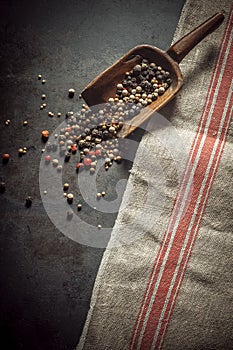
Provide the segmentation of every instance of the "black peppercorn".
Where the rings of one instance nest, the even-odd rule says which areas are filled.
[[[90,135],[91,131],[89,128],[85,128],[84,132],[85,132],[86,135]]]
[[[136,65],[133,69],[133,74],[134,76],[138,76],[141,72],[141,66],[140,65]]]
[[[30,196],[28,196],[25,201],[25,205],[28,209],[32,204],[32,197]]]
[[[68,162],[70,160],[71,154],[72,153],[67,152],[65,155],[65,159],[64,157],[65,162]]]
[[[5,187],[5,182],[0,182],[0,193],[4,193],[5,191],[6,185]]]

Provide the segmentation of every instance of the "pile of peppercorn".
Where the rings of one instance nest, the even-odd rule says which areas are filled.
[[[78,148],[80,151],[80,158],[76,166],[77,172],[84,168],[89,170],[92,175],[95,171],[98,158],[105,158],[105,168],[107,171],[114,161],[120,163],[121,157],[117,135],[125,122],[139,113],[142,108],[150,104],[166,91],[172,82],[170,73],[154,63],[147,60],[143,59],[141,63],[136,65],[130,72],[126,72],[123,82],[117,85],[115,96],[110,98],[106,104],[100,108],[91,109],[84,104],[80,112],[74,114],[71,112],[67,113],[67,124],[66,128],[62,128],[58,137],[60,149],[60,155],[65,155],[65,162],[69,161],[71,155],[76,153]],[[59,165],[56,160],[55,165]]]
[[[141,64],[136,65],[130,72],[126,72],[125,77],[122,83],[117,85],[117,89],[115,98],[110,100],[122,99],[125,102],[130,103],[134,103],[141,108],[146,106],[150,104],[166,91],[171,84],[172,80],[169,72],[164,70],[161,66],[158,66],[154,63],[149,63],[149,60],[143,59]]]

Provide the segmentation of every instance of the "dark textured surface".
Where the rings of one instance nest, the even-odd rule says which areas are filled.
[[[40,198],[38,175],[42,144],[40,137],[41,130],[45,128],[52,130],[64,119],[64,114],[69,110],[77,111],[81,105],[77,93],[72,100],[67,98],[67,91],[72,86],[79,92],[98,74],[108,67],[135,45],[148,43],[164,49],[169,47],[184,0],[128,1],[30,1],[0,1],[0,24],[0,111],[1,153],[8,152],[12,155],[9,164],[0,164],[0,180],[6,182],[6,192],[0,196],[1,203],[0,264],[1,279],[0,294],[1,348],[6,349],[43,349],[70,350],[74,348],[81,333],[89,305],[92,288],[101,258],[104,250],[84,246],[72,241],[59,232],[47,216]],[[109,182],[113,188],[117,179],[128,176],[128,167],[124,163],[112,170]],[[100,216],[101,223],[109,227],[113,225],[116,214]],[[42,92],[46,92],[48,109],[40,111],[40,96]],[[31,208],[25,209],[24,202],[26,195],[33,196],[33,204]],[[48,118],[47,111],[62,112],[63,118]],[[29,148],[27,154],[19,159],[17,151],[20,146]],[[44,75],[47,81],[44,86],[36,78],[40,73]],[[90,221],[95,225],[95,214],[90,211]],[[5,119],[10,119],[11,123],[7,128],[4,124]],[[28,126],[22,127],[23,120],[28,120]]]

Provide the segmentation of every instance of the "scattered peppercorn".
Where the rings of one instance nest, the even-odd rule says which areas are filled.
[[[21,156],[25,153],[24,152],[23,148],[19,148],[18,151],[19,156]]]
[[[67,196],[67,200],[70,205],[73,201],[74,196],[73,195],[72,193],[68,193]]]
[[[62,128],[59,133],[54,136],[58,141],[56,146],[47,144],[46,150],[54,152],[59,146],[59,154],[66,162],[70,160],[71,156],[75,154],[79,151],[79,158],[75,168],[77,172],[84,169],[92,174],[96,172],[97,163],[100,157],[105,160],[105,170],[107,171],[112,165],[114,161],[120,163],[122,159],[120,145],[117,135],[120,130],[123,126],[125,121],[131,119],[139,113],[145,107],[160,97],[168,89],[172,82],[170,74],[157,64],[146,59],[142,59],[141,63],[135,66],[130,71],[125,73],[124,79],[116,85],[115,93],[101,109],[93,111],[84,103],[80,112],[75,113],[70,111],[65,114],[66,118],[66,127]],[[70,205],[73,201],[74,197],[72,193],[63,193]],[[53,159],[52,164],[57,167],[57,171],[62,171],[62,166],[58,164],[58,159]],[[74,97],[75,89],[69,89],[68,93],[70,98]],[[105,191],[97,193],[97,200],[105,196]],[[53,117],[54,113],[48,111],[48,116]],[[81,204],[78,204],[76,209],[81,210]],[[45,138],[46,142],[49,136],[49,131]],[[40,98],[45,99],[45,93]],[[56,117],[61,117],[60,111]],[[43,109],[47,104],[42,104]],[[64,186],[64,191],[69,189]],[[80,93],[79,98],[83,98]],[[48,164],[50,161],[50,155],[49,157]],[[97,228],[101,228],[100,224]]]
[[[5,121],[5,125],[8,126],[10,123],[10,119],[8,119]]]
[[[91,165],[92,161],[92,159],[90,158],[85,158],[84,161],[84,165],[88,167]]]
[[[51,159],[50,155],[46,155],[45,158],[45,162],[48,163],[49,163]]]
[[[99,191],[97,194],[97,199],[99,199],[103,196],[102,195]]]
[[[80,211],[81,211],[82,207],[82,204],[78,204],[77,206],[77,210]]]
[[[68,94],[69,98],[73,98],[75,93],[75,89],[71,88],[70,88],[68,92]]]
[[[70,152],[66,152],[65,156],[64,161],[67,162],[70,160],[71,154]]]
[[[0,193],[4,193],[6,188],[5,182],[0,182]]]
[[[80,162],[76,164],[76,170],[77,172],[81,171],[84,167],[84,164]]]
[[[49,137],[49,131],[48,130],[44,130],[41,132],[42,138],[42,139],[45,143],[48,139]]]
[[[69,186],[69,184],[68,183],[64,183],[63,186],[64,191],[68,190]]]
[[[52,162],[53,166],[56,167],[58,166],[59,162],[57,159],[53,159]]]
[[[26,207],[28,207],[29,208],[32,204],[32,198],[33,197],[29,196],[25,199],[25,203]]]
[[[10,155],[7,153],[6,153],[2,155],[2,160],[4,164],[8,163],[9,159],[10,159]]]

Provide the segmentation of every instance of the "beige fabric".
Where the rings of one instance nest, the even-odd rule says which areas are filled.
[[[155,123],[152,135],[145,135],[139,147],[121,207],[108,248],[105,252],[94,287],[90,308],[82,336],[77,350],[129,349],[133,330],[149,278],[154,260],[158,252],[171,212],[179,184],[179,169],[170,149],[158,141],[157,123]],[[233,192],[232,182],[233,174],[233,132],[231,128],[215,181],[214,182],[194,248],[179,294],[163,348],[175,350],[200,349],[233,349],[233,341],[232,298],[233,294],[232,257],[232,238],[233,216],[232,208]],[[179,160],[184,162],[193,142],[206,97],[212,71],[224,30],[222,25],[218,30],[196,47],[183,61],[180,65],[186,83],[175,100],[160,112],[173,124],[186,149]],[[174,42],[217,11],[222,11],[227,18],[230,8],[231,2],[227,0],[196,0],[188,0],[185,5],[174,38]],[[158,177],[154,176],[158,168],[152,168],[145,176],[143,169],[145,158],[145,146],[149,153],[156,154],[156,163],[162,170],[166,181],[162,183],[164,192],[164,202],[161,209],[157,200],[156,208],[146,202],[146,194],[150,191],[156,191]],[[141,233],[136,241],[117,247],[112,247],[116,240],[132,237],[136,231]],[[143,202],[147,212],[151,214],[151,227],[143,218],[143,209],[139,206]],[[142,213],[140,221],[140,210]]]

